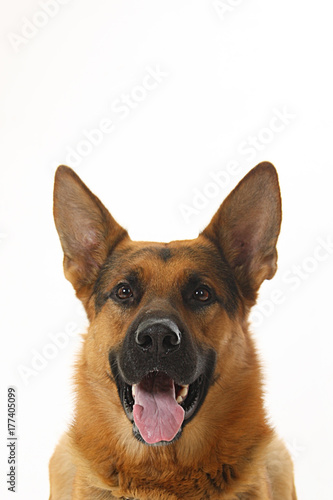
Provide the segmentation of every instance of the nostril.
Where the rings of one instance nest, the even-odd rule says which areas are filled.
[[[137,335],[136,337],[136,341],[137,343],[142,349],[147,350],[151,347],[153,342],[151,336],[142,332],[142,333]]]
[[[169,345],[174,346],[178,345],[180,344],[181,336],[179,331],[173,331],[169,333],[171,334],[165,335],[165,340]]]
[[[164,337],[162,342],[163,348],[166,353],[176,349],[179,346],[180,342],[180,338],[175,334],[170,334],[172,335],[167,335]]]

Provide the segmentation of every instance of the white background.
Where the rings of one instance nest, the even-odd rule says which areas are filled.
[[[225,0],[218,9],[212,0],[124,1],[48,0],[20,0],[1,7],[1,188],[0,249],[1,283],[1,419],[0,423],[1,499],[48,499],[48,462],[57,441],[71,417],[72,399],[71,372],[80,337],[67,334],[72,328],[84,333],[87,323],[71,286],[62,275],[62,254],[52,218],[52,193],[55,165],[69,163],[135,239],[164,240],[191,238],[204,228],[227,193],[256,164],[265,159],[277,165],[283,198],[283,225],[279,243],[279,269],[274,280],[264,283],[252,321],[266,377],[267,406],[271,419],[293,454],[299,500],[331,500],[333,487],[332,462],[332,272],[333,268],[332,185],[333,82],[332,63],[332,7],[330,1]],[[6,492],[7,453],[6,448],[6,394],[8,385],[16,385],[18,400],[18,486],[16,495]],[[95,145],[87,143],[87,135],[107,120],[113,121],[113,132],[95,136]],[[146,90],[141,86],[152,69],[161,73],[155,89]],[[50,335],[62,332],[64,347],[57,349]],[[132,106],[120,113],[119,102],[129,94]],[[224,185],[212,185],[212,175],[224,175]],[[69,162],[69,151],[85,151],[76,161]],[[197,211],[186,218],[183,211],[195,205]],[[255,140],[256,147],[249,152],[245,143]],[[239,166],[236,174],[230,171],[230,161]],[[284,114],[284,122],[275,120],[276,113]],[[22,376],[22,370],[34,370],[33,374]]]

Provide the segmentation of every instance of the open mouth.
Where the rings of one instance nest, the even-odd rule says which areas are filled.
[[[199,376],[192,384],[178,384],[164,372],[154,371],[148,373],[139,383],[130,385],[123,381],[120,382],[118,376],[118,392],[127,417],[132,422],[135,436],[140,440],[150,445],[168,443],[172,442],[180,436],[183,426],[191,420],[197,412],[202,404],[208,388],[208,384],[203,375]]]

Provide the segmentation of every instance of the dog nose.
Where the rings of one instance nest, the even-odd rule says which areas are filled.
[[[138,347],[143,351],[155,352],[158,355],[166,355],[178,349],[181,342],[181,332],[175,322],[170,319],[149,319],[142,322],[138,327],[136,331],[135,340]]]

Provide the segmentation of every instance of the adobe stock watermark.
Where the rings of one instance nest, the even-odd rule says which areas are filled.
[[[39,7],[30,18],[23,17],[19,33],[13,32],[8,33],[7,37],[11,45],[15,52],[19,52],[21,48],[25,47],[28,43],[36,37],[44,27],[48,24],[50,20],[57,16],[60,11],[62,6],[67,4],[72,0],[40,0],[38,4]]]
[[[239,6],[243,4],[244,0],[213,0],[212,5],[216,13],[220,19],[221,20],[225,20],[226,16],[229,14],[234,12]]]
[[[58,356],[59,352],[63,350],[68,346],[71,339],[78,336],[80,331],[78,325],[74,322],[70,322],[65,326],[64,331],[56,333],[48,333],[48,342],[38,350],[34,348],[30,350],[31,357],[28,364],[19,364],[17,369],[21,379],[26,387],[30,381],[40,374],[40,372],[46,369],[50,362]]]
[[[253,161],[259,152],[263,151],[267,146],[273,142],[277,134],[284,132],[285,130],[296,117],[296,115],[287,110],[286,105],[281,109],[273,108],[271,117],[265,127],[260,128],[255,135],[250,135],[238,145],[238,153],[243,156],[249,161]]]
[[[233,177],[238,176],[242,171],[241,162],[234,160],[228,163],[225,168],[217,171],[212,171],[208,174],[211,179],[202,189],[194,188],[191,203],[183,203],[179,205],[179,209],[184,220],[187,224],[192,217],[197,215],[208,206],[211,200],[219,196],[222,200],[222,192],[226,190],[230,184]],[[265,148],[275,140],[276,136],[284,132],[296,117],[296,115],[288,110],[286,105],[279,109],[277,108],[272,108],[272,114],[265,126],[260,128],[255,134],[248,135],[245,139],[240,142],[237,151],[238,155],[242,156],[247,162],[252,163],[259,153],[263,152]]]
[[[111,112],[108,116],[102,117],[94,128],[87,129],[83,129],[80,140],[73,146],[66,146],[66,150],[65,163],[75,168],[79,166],[85,158],[91,154],[96,147],[100,146],[103,142],[105,137],[109,136],[116,130],[117,124],[126,119],[148,99],[151,93],[155,91],[164,81],[170,75],[164,69],[163,71],[158,63],[153,66],[146,66],[145,73],[140,82],[132,87],[129,91],[123,92],[116,98],[112,102],[110,106]],[[52,168],[58,166],[59,162],[54,162]]]
[[[311,254],[303,258],[301,262],[292,266],[292,267],[283,273],[281,280],[283,285],[287,285],[287,287],[274,288],[270,293],[267,299],[259,300],[252,310],[250,318],[252,326],[256,327],[261,325],[264,320],[272,316],[277,308],[281,305],[288,299],[289,295],[297,291],[301,285],[309,279],[309,277],[319,269],[321,264],[333,256],[333,236],[330,235],[325,238],[317,237],[317,243]]]

